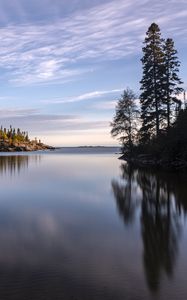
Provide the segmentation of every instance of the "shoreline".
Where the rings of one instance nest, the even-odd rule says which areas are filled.
[[[6,153],[15,152],[29,152],[41,150],[55,150],[55,147],[53,147],[48,145],[42,144],[44,143],[27,142],[12,144],[9,143],[5,141],[1,141],[0,144],[0,152],[8,152]]]
[[[123,160],[132,165],[143,168],[151,168],[164,171],[186,171],[187,169],[187,161],[181,159],[169,160],[151,157],[150,155],[143,154],[139,155],[136,157],[128,157],[127,155],[123,154],[118,158],[121,160]]]

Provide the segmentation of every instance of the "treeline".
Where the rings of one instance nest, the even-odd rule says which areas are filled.
[[[0,140],[6,141],[7,140],[13,142],[29,142],[29,139],[28,132],[22,131],[18,128],[19,129],[12,128],[11,124],[10,127],[11,128],[3,128],[3,126],[1,126],[0,131]]]
[[[183,83],[179,76],[180,61],[178,60],[177,53],[174,42],[171,38],[163,39],[158,25],[154,23],[148,29],[142,50],[144,55],[141,60],[143,71],[142,78],[140,82],[140,96],[136,97],[135,93],[130,89],[126,89],[121,97],[117,102],[115,116],[111,124],[112,128],[111,133],[113,137],[118,137],[123,146],[123,152],[131,156],[139,154],[150,154],[158,158],[173,159],[180,158],[187,159],[187,109],[182,106],[182,102],[179,98],[179,95],[184,92],[182,85]],[[139,104],[137,104],[137,98],[139,98]]]
[[[38,141],[36,137],[34,141],[31,141],[29,137],[28,132],[24,131],[21,131],[20,128],[13,128],[10,124],[10,127],[8,128],[4,128],[2,125],[0,128],[0,141],[2,142],[6,142],[10,144],[23,143],[35,142],[36,143],[41,143],[41,140]]]

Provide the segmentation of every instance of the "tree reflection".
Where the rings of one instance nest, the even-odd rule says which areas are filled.
[[[133,221],[137,208],[140,208],[140,212],[139,216],[140,220],[143,245],[143,261],[146,279],[149,289],[154,292],[158,290],[161,277],[163,272],[169,277],[172,276],[178,250],[178,242],[180,234],[181,222],[181,215],[186,212],[185,195],[187,195],[187,191],[183,189],[183,193],[181,193],[180,186],[177,185],[176,181],[179,177],[179,175],[161,173],[157,172],[152,172],[145,170],[136,169],[131,167],[126,164],[122,164],[121,168],[122,172],[120,181],[113,180],[112,183],[113,192],[116,200],[117,206],[120,216],[123,216],[124,222],[126,225]],[[183,180],[180,184],[181,186],[186,187],[184,180],[184,176],[182,176]],[[140,198],[140,202],[136,200]]]
[[[137,180],[142,190],[141,219],[142,236],[144,248],[144,264],[147,281],[150,289],[154,291],[158,289],[160,278],[163,270],[168,276],[172,275],[174,265],[177,252],[177,245],[179,234],[179,213],[176,208],[175,203],[172,202],[172,194],[168,182],[163,182],[158,174],[152,174],[142,171],[138,173]]]
[[[40,155],[11,155],[3,156],[5,155],[1,156],[0,157],[0,173],[3,174],[10,174],[12,175],[16,173],[20,173],[21,170],[26,169],[28,168],[29,162],[30,161],[32,160],[33,161],[36,163],[40,161],[41,157]]]
[[[135,192],[135,187],[133,183],[134,182],[133,178],[134,178],[133,170],[130,165],[126,164],[121,166],[122,172],[122,177],[123,181],[122,182],[118,182],[115,180],[112,181],[112,187],[115,197],[119,214],[123,219],[124,223],[127,225],[133,222],[136,208],[136,203],[137,202],[133,201],[133,196]]]

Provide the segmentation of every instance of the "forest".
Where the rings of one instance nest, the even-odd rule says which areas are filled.
[[[143,45],[143,53],[141,61],[142,65],[142,78],[140,82],[140,95],[137,96],[132,89],[126,88],[117,103],[114,117],[111,126],[111,135],[118,138],[122,146],[122,151],[126,159],[144,164],[159,165],[187,166],[187,109],[185,101],[185,92],[183,88],[183,83],[179,75],[180,63],[173,39],[169,38],[166,39],[162,38],[161,31],[158,25],[154,23],[148,29]]]
[[[11,124],[10,127],[11,128],[3,128],[3,126],[1,126],[0,131],[0,140],[3,141],[8,141],[10,143],[29,142],[29,139],[28,132],[22,131],[18,128],[19,129],[12,128]]]
[[[36,138],[33,140],[29,138],[28,132],[22,131],[21,132],[20,128],[17,129],[13,128],[10,124],[10,128],[4,128],[2,125],[0,128],[0,152],[11,152],[28,151],[45,150],[49,149],[51,150],[55,148],[44,144],[39,140]]]

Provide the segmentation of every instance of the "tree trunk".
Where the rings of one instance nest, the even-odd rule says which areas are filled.
[[[156,67],[155,52],[155,46],[153,50],[154,60],[154,64],[153,69],[154,75],[153,73],[154,79],[154,91],[155,105],[156,113],[155,117],[156,121],[156,134],[158,138],[159,132],[159,115],[158,102],[157,91],[156,76]],[[154,38],[153,36],[154,44],[155,42]]]

